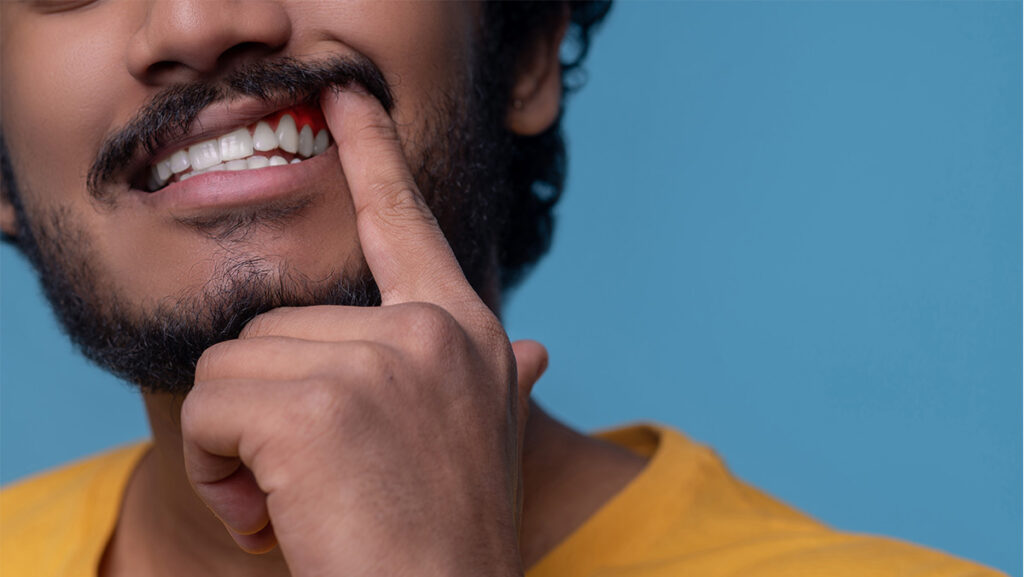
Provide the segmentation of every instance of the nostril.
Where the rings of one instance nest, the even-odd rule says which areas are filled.
[[[242,61],[270,56],[278,53],[290,43],[293,26],[283,2],[229,2],[208,0],[199,2],[135,2],[130,4],[139,6],[140,25],[131,36],[126,62],[129,72],[145,84],[184,83],[218,78],[228,72],[224,67],[230,68]]]
[[[173,72],[172,71],[176,68],[182,65],[172,61],[160,61],[152,64],[148,67],[147,74],[148,77],[155,79],[162,78]]]
[[[244,64],[270,55],[277,51],[277,49],[261,42],[241,42],[227,49],[219,56],[217,61],[220,69],[223,70],[240,66]]]
[[[244,42],[232,46],[217,57],[216,66],[210,69],[220,73],[237,68],[249,63],[273,54],[276,49],[263,43],[257,42]],[[149,83],[171,83],[192,81],[205,74],[201,73],[197,76],[196,71],[181,62],[173,60],[162,60],[150,64],[146,71],[146,78]]]

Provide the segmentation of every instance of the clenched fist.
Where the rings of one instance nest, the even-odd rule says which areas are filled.
[[[382,294],[383,306],[376,308],[328,306],[276,309],[250,321],[238,339],[210,347],[198,362],[195,385],[182,407],[185,465],[194,489],[245,551],[264,552],[278,544],[294,576],[421,575],[522,575],[517,530],[520,491],[520,449],[530,390],[546,366],[547,353],[540,344],[524,340],[511,346],[501,324],[471,288],[409,171],[392,121],[373,98],[356,90],[325,94],[323,104],[356,209],[358,232],[364,255]]]

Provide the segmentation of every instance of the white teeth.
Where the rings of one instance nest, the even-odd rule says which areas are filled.
[[[275,132],[267,121],[258,121],[255,126],[239,128],[217,138],[197,143],[178,151],[152,166],[145,176],[149,190],[157,190],[167,184],[174,175],[179,175],[178,180],[182,181],[205,172],[229,170],[234,171],[300,163],[303,159],[322,154],[331,144],[330,134],[323,128],[314,135],[312,126],[306,124],[299,132],[292,114],[282,114]],[[254,151],[266,152],[279,149],[297,156],[290,161],[281,155],[265,156],[254,155]]]
[[[251,156],[246,160],[248,169],[252,169],[263,168],[269,166],[270,161],[267,157],[261,156]]]
[[[313,155],[314,141],[314,136],[311,127],[307,125],[303,127],[299,133],[298,144],[298,153],[302,156],[307,158]]]
[[[180,173],[188,169],[190,165],[188,153],[184,150],[177,151],[169,159],[169,165],[173,173]]]
[[[254,141],[247,128],[241,128],[218,138],[221,161],[227,161],[246,158],[253,155]]]
[[[156,164],[157,177],[160,181],[165,182],[170,178],[173,173],[171,166],[170,159],[166,159]]]
[[[327,148],[329,144],[329,136],[326,129],[321,129],[316,135],[313,146],[313,155],[318,155],[324,152]]]
[[[253,148],[258,151],[269,151],[278,147],[278,139],[268,123],[264,121],[259,121],[253,132],[252,138],[253,144]]]
[[[168,181],[171,174],[169,167],[169,163],[166,163],[166,167],[167,177],[161,177],[161,167],[165,166],[165,162],[162,162],[152,166],[148,174],[147,183],[149,190],[155,190],[163,186]]]
[[[189,158],[193,171],[200,170],[213,166],[221,162],[219,151],[219,146],[217,140],[208,140],[189,147],[188,152]]]
[[[288,114],[284,114],[280,120],[276,133],[280,148],[290,153],[296,153],[298,149],[298,132],[293,117]]]

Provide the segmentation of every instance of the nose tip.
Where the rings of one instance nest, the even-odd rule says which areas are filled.
[[[128,67],[133,76],[148,84],[162,84],[188,81],[220,74],[247,61],[280,52],[287,44],[291,35],[291,23],[283,6],[273,1],[241,2],[226,0],[203,0],[177,1],[157,0],[151,3],[144,22],[131,39],[128,54]]]

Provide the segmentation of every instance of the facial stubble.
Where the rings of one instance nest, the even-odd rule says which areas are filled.
[[[193,385],[196,363],[204,351],[218,342],[237,338],[243,327],[258,314],[283,306],[335,305],[348,306],[380,306],[380,293],[364,263],[359,273],[346,275],[339,269],[325,278],[311,278],[283,262],[272,264],[265,258],[226,249],[214,272],[200,290],[168,296],[148,308],[141,307],[119,289],[119,283],[99,269],[103,259],[82,220],[69,208],[55,208],[29,216],[20,196],[29,191],[20,190],[6,149],[3,153],[5,187],[17,217],[18,245],[37,271],[44,291],[65,333],[87,358],[119,377],[149,392],[185,395]],[[494,282],[494,237],[510,193],[503,177],[511,144],[501,128],[501,120],[485,102],[484,95],[472,90],[473,78],[466,78],[456,93],[436,98],[424,120],[413,172],[469,281],[478,291]],[[248,227],[264,226],[270,214],[250,219],[236,234],[246,234]],[[274,86],[255,86],[271,93]],[[263,75],[273,85],[273,76]]]

